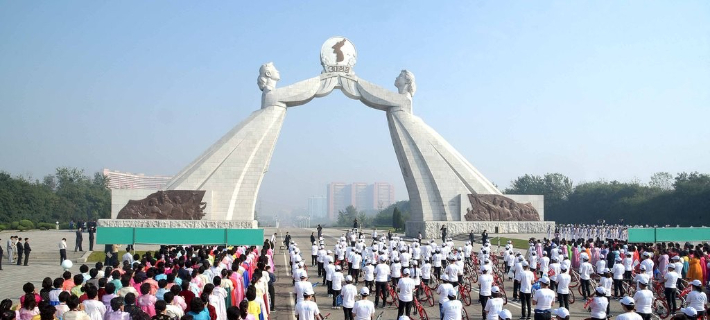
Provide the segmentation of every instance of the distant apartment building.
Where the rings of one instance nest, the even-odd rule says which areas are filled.
[[[359,182],[348,184],[341,182],[334,182],[327,185],[327,212],[328,218],[332,220],[337,219],[337,215],[340,210],[344,210],[347,206],[352,205],[361,211],[372,212],[376,212],[387,207],[395,202],[395,197],[394,188],[390,183],[379,182],[370,184]]]
[[[325,218],[327,215],[327,209],[328,207],[327,202],[327,198],[323,196],[313,196],[308,199],[308,211],[309,217],[314,218]]]
[[[171,176],[150,176],[143,174],[135,174],[127,172],[114,171],[107,169],[103,169],[103,175],[109,178],[109,189],[164,189],[167,184],[172,178]]]

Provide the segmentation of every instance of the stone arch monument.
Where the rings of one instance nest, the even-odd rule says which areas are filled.
[[[148,194],[156,191],[112,190],[112,218],[120,219],[101,221],[106,226],[175,226],[257,228],[254,213],[259,188],[266,172],[288,108],[305,104],[315,98],[324,97],[339,88],[347,97],[360,101],[367,106],[384,112],[387,118],[392,142],[408,192],[411,208],[410,219],[407,223],[407,234],[413,236],[421,232],[426,237],[438,237],[440,229],[445,226],[451,234],[484,230],[506,232],[545,232],[549,223],[543,222],[543,196],[504,195],[439,134],[413,113],[413,97],[416,92],[415,75],[403,69],[394,82],[395,91],[388,90],[358,77],[353,70],[357,59],[357,51],[351,41],[343,37],[332,37],[323,44],[319,55],[323,69],[318,76],[283,87],[276,87],[281,75],[272,62],[260,66],[257,84],[262,93],[261,108],[254,112],[210,147],[205,152],[179,172],[167,185],[161,196],[155,197]],[[168,195],[172,190],[184,192],[188,190],[204,193],[200,218],[185,220],[189,215],[174,217],[156,207],[157,199],[165,198],[172,213],[175,204]],[[157,221],[155,216],[148,217],[145,213],[147,206],[162,213]],[[152,201],[150,205],[142,205],[142,201]]]

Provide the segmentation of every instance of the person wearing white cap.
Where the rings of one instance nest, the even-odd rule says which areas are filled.
[[[558,297],[559,307],[569,308],[569,285],[571,281],[571,275],[567,272],[566,266],[562,266],[560,270],[560,274],[556,275],[557,277],[557,286],[556,290]]]
[[[594,320],[606,320],[606,312],[609,302],[606,296],[606,290],[602,287],[597,287],[595,290],[595,295],[592,300],[589,306],[591,310],[591,318]]]
[[[489,320],[497,320],[498,314],[502,309],[505,301],[501,298],[501,294],[498,286],[492,286],[491,289],[492,298],[488,299],[485,304],[483,310],[485,316],[484,319]]]
[[[647,289],[648,283],[648,279],[644,277],[640,277],[638,281],[638,289],[634,295],[633,299],[635,303],[636,308],[636,312],[640,314],[644,320],[650,320],[652,313],[652,304],[654,300],[654,296],[652,292]]]
[[[329,259],[326,259],[325,262],[324,272],[323,273],[325,281],[322,283],[325,283],[327,287],[327,291],[329,298],[332,294],[332,278],[334,273],[335,275],[336,267],[333,263],[331,263]]]
[[[634,300],[630,297],[626,296],[619,300],[623,311],[624,312],[616,316],[616,320],[642,320],[643,318],[639,313],[634,312],[635,304]]]
[[[430,258],[424,258],[424,263],[421,267],[421,278],[424,285],[429,285],[432,274],[431,273],[432,267],[430,262]]]
[[[538,291],[537,289],[534,296],[532,299],[535,305],[534,314],[534,320],[547,320],[551,319],[551,315],[552,305],[555,299],[555,293],[551,290],[549,288],[550,281],[548,277],[544,276],[539,279],[539,282],[541,287]]]
[[[448,276],[445,274],[441,276],[441,282],[437,288],[437,293],[439,296],[439,300],[440,318],[444,319],[444,313],[443,306],[448,300],[448,294],[450,290],[454,290],[453,286],[448,282]]]
[[[457,292],[455,288],[450,288],[448,294],[447,293],[448,299],[442,306],[443,312],[442,320],[462,320],[462,312],[463,306],[461,301],[456,298]]]
[[[609,307],[611,299],[613,281],[610,270],[607,268],[603,268],[599,271],[602,276],[599,281],[599,286],[605,288],[605,295],[608,301],[606,313],[609,318],[611,316],[610,311],[610,307]]]
[[[413,296],[416,284],[412,278],[410,278],[410,269],[403,269],[402,276],[399,280],[397,285],[398,297],[399,301],[398,312],[398,317],[406,313],[408,317],[411,313],[411,309],[413,302]]]
[[[433,255],[432,256],[432,265],[434,268],[434,273],[437,279],[441,279],[442,258],[441,250],[438,248],[436,248]]]
[[[664,284],[664,293],[666,298],[666,302],[667,302],[670,309],[671,313],[675,313],[677,309],[676,300],[676,286],[679,275],[675,270],[675,265],[669,263],[668,267],[668,271],[663,277],[665,281]]]
[[[354,320],[371,320],[375,313],[375,306],[372,301],[369,301],[368,298],[370,291],[367,287],[360,288],[360,294],[361,298],[354,304],[352,311],[352,315],[354,318]]]
[[[336,304],[338,295],[340,295],[342,288],[342,282],[343,282],[345,278],[342,272],[341,271],[342,269],[340,265],[339,265],[335,267],[335,272],[332,276],[331,290],[333,299],[332,302],[332,308],[336,308]]]
[[[447,276],[453,287],[456,288],[459,284],[459,275],[458,266],[455,262],[454,264],[454,259],[453,255],[449,255],[448,260],[449,258],[449,262],[445,269],[445,273]]]
[[[308,280],[307,275],[303,274],[300,277],[299,281],[295,283],[294,289],[296,297],[296,303],[298,303],[304,300],[304,293],[308,290],[306,289],[311,288],[313,287],[312,283]]]
[[[499,319],[502,320],[511,320],[512,318],[512,314],[509,310],[505,309],[502,309],[498,314]]]
[[[624,278],[628,280],[630,285],[632,280],[632,273],[634,261],[633,260],[632,253],[627,251],[626,253],[625,251],[624,257],[622,261],[622,263],[625,269]]]
[[[625,292],[623,286],[623,279],[625,270],[620,257],[617,257],[614,264],[612,268],[612,276],[614,288],[614,298],[619,299],[625,295]]]
[[[296,304],[295,308],[295,312],[297,320],[320,320],[324,319],[320,312],[318,306],[312,299],[314,293],[312,287],[307,288],[303,295],[304,295],[304,300]]]
[[[352,266],[349,270],[349,271],[353,278],[355,285],[359,283],[360,270],[362,265],[362,256],[360,251],[359,250],[355,250],[355,252],[352,257],[353,258],[352,262]]]
[[[365,283],[365,286],[371,291],[374,285],[375,276],[374,275],[374,271],[375,267],[373,266],[371,260],[366,258],[365,265],[362,270]]]
[[[411,320],[411,318],[405,315],[401,315],[403,316],[400,316],[396,319],[399,320]]]
[[[554,258],[550,258],[551,262],[549,265],[549,270],[546,274],[550,278],[551,282],[551,289],[557,291],[557,288],[559,284],[559,275],[564,272],[562,272],[562,268],[563,266],[559,263],[558,259],[560,259],[557,257],[552,257]],[[569,270],[566,268],[565,266],[565,270]]]
[[[685,308],[681,308],[680,310],[682,314],[681,313],[680,318],[678,314],[671,319],[684,320],[693,320],[697,319],[697,311],[692,307],[687,307]]]
[[[692,291],[685,297],[689,307],[693,307],[697,312],[699,317],[705,316],[705,311],[707,307],[707,296],[703,290],[703,286],[700,280],[696,279],[689,283],[692,287]]]
[[[386,304],[386,299],[388,294],[387,285],[388,278],[391,272],[389,267],[386,263],[386,259],[384,256],[380,256],[380,260],[376,267],[374,272],[375,276],[375,285],[376,291],[374,304],[377,306],[379,301],[380,296],[384,297],[382,307],[384,308]]]
[[[641,265],[646,267],[646,274],[650,277],[648,278],[653,278],[654,263],[649,252],[644,252],[642,256],[643,256],[643,260],[641,261]]]
[[[487,268],[481,267],[481,273],[478,280],[479,284],[479,300],[482,306],[482,315],[485,319],[486,315],[485,309],[487,302],[487,300],[491,297],[492,293],[492,288],[494,280],[493,276],[489,273]]]
[[[590,288],[590,284],[591,274],[594,270],[590,262],[589,264],[589,259],[586,254],[582,256],[582,264],[580,265],[579,272],[580,279],[582,288],[582,292],[583,300],[587,300],[587,298],[591,296]]]
[[[519,252],[516,252],[515,255],[516,256],[514,265],[512,267],[514,274],[513,281],[514,279],[513,288],[513,301],[520,301],[519,297],[520,281],[520,277],[523,271],[522,262],[523,264],[523,259]]]
[[[353,276],[349,275],[345,277],[346,285],[343,287],[341,292],[342,302],[343,311],[345,320],[353,320],[353,313],[352,313],[355,303],[355,297],[357,294],[357,289],[353,284]]]
[[[320,245],[322,246],[319,246],[319,250],[317,252],[317,256],[316,260],[318,264],[318,276],[320,277],[324,271],[324,265],[327,254],[327,251],[326,251],[324,246]]]
[[[522,263],[523,270],[520,275],[519,279],[520,283],[520,296],[522,313],[521,320],[524,316],[524,318],[529,320],[531,317],[531,304],[532,286],[534,279],[534,275],[529,269],[529,265],[525,260]],[[527,309],[527,315],[525,314]]]
[[[555,309],[552,312],[552,313],[555,317],[556,320],[569,320],[570,318],[569,312],[567,308],[563,307],[559,307],[561,308]]]
[[[640,265],[639,270],[640,270],[640,274],[639,272],[634,279],[635,282],[637,282],[637,291],[639,288],[638,283],[642,282],[641,281],[641,279],[645,279],[646,284],[649,285],[651,284],[651,278],[646,274],[646,270],[644,265]]]

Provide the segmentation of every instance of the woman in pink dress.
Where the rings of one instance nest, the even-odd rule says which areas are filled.
[[[578,269],[580,265],[580,252],[578,244],[573,247],[572,266],[573,268]]]
[[[150,294],[151,286],[147,283],[143,283],[140,288],[141,295],[136,299],[136,304],[141,310],[147,314],[152,317],[156,315],[155,306],[157,299],[154,295]]]

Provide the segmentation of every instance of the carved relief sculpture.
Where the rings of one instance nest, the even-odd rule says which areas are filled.
[[[149,219],[172,220],[201,220],[205,214],[204,211],[206,203],[202,201],[206,191],[180,190],[167,190],[156,192],[141,200],[130,200],[126,206],[118,212],[117,219]]]
[[[502,195],[486,194],[469,194],[468,197],[472,208],[467,208],[467,212],[465,216],[465,221],[539,221],[540,217],[536,209],[530,203],[518,203]]]

